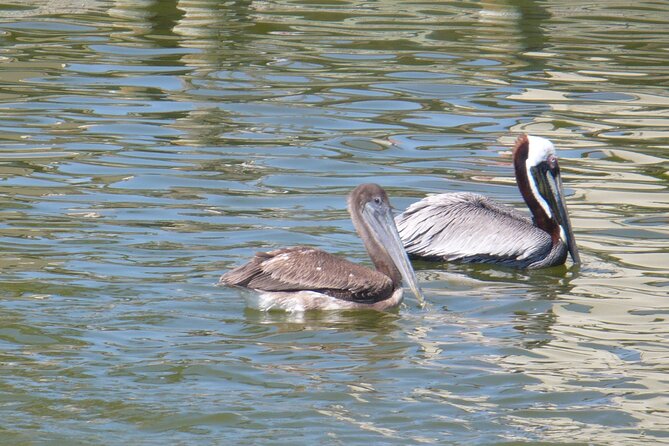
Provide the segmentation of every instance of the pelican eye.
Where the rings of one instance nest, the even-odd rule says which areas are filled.
[[[550,156],[549,156],[547,160],[546,160],[549,167],[552,170],[556,169],[558,165],[558,161],[556,156],[552,155]]]
[[[375,204],[380,205],[382,204],[382,199],[379,197],[374,197],[373,201],[374,201]]]

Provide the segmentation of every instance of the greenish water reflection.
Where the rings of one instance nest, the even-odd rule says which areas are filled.
[[[668,237],[666,48],[669,7],[659,2],[587,4],[526,1],[468,3],[326,2],[97,1],[4,2],[0,7],[0,215],[2,290],[0,301],[2,443],[109,444],[296,444],[521,444],[659,444],[669,435],[666,398]],[[483,266],[416,264],[431,309],[423,311],[410,304],[391,314],[360,312],[294,315],[250,311],[236,290],[213,287],[220,274],[260,250],[305,243],[368,264],[345,210],[345,195],[360,182],[381,183],[399,210],[429,193],[468,190],[522,207],[510,164],[508,148],[520,131],[552,138],[558,148],[569,207],[584,265],[526,272]]]

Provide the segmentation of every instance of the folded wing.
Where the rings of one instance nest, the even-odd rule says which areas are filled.
[[[351,262],[317,249],[306,247],[290,247],[267,252],[258,252],[249,263],[228,272],[221,277],[220,284],[240,286],[263,291],[315,291],[345,300],[367,303],[385,299],[393,293],[392,279],[379,272]]]
[[[529,265],[548,254],[552,245],[550,235],[535,227],[531,220],[512,208],[496,203],[481,195],[470,193],[453,193],[430,196],[412,205],[402,214],[396,218],[397,227],[407,252],[414,257],[475,262],[511,264],[518,266]]]

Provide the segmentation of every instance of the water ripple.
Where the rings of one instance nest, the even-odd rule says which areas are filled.
[[[5,442],[156,443],[200,444],[230,440],[236,444],[345,443],[421,444],[592,443],[658,444],[667,433],[666,378],[667,201],[666,34],[667,5],[655,2],[568,5],[563,3],[499,4],[269,1],[218,4],[204,1],[120,2],[50,0],[42,2],[8,2],[0,14],[3,73],[0,83],[0,189],[2,268],[0,389]],[[368,265],[369,261],[346,213],[346,194],[361,181],[383,184],[398,211],[429,193],[472,190],[523,209],[508,153],[517,133],[525,131],[551,138],[557,144],[565,191],[584,265],[536,271],[514,271],[483,265],[415,264],[431,308],[419,310],[411,300],[395,313],[355,312],[303,314],[261,313],[246,308],[239,291],[213,286],[220,274],[258,251],[299,244],[315,246]]]

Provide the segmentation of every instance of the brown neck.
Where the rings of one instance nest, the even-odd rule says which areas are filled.
[[[526,204],[533,216],[534,225],[551,235],[553,244],[557,244],[560,239],[560,228],[556,220],[548,215],[539,202],[532,189],[530,183],[533,179],[528,177],[528,172],[526,166],[526,161],[528,157],[529,145],[529,141],[526,135],[521,135],[516,141],[513,152],[513,161],[517,185]]]
[[[390,278],[395,286],[402,283],[402,276],[384,247],[379,244],[361,215],[358,207],[352,207],[350,211],[354,227],[362,240],[369,255],[377,270]]]

